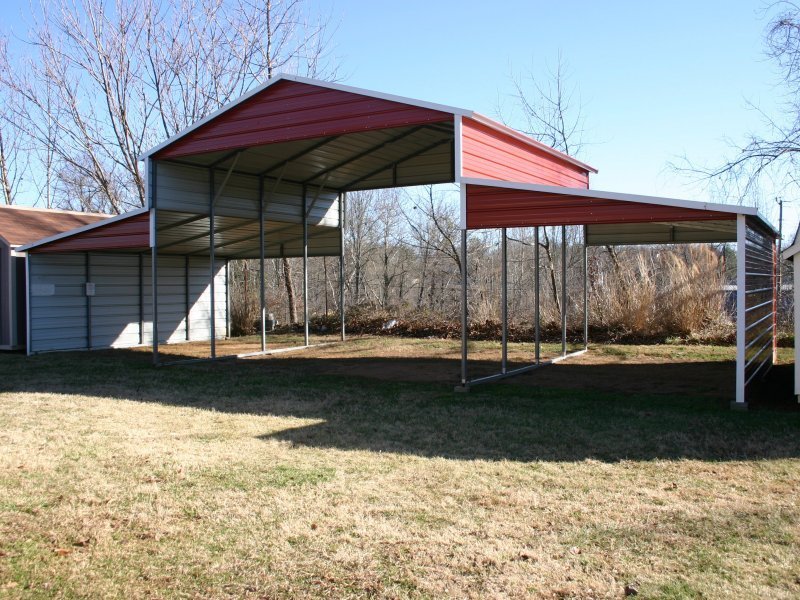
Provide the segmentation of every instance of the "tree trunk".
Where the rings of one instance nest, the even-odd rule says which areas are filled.
[[[295,298],[295,294],[292,276],[291,266],[287,258],[283,256],[282,263],[285,287],[286,289],[289,312],[290,324],[297,324],[297,310]]]
[[[552,293],[556,308],[556,313],[560,315],[561,311],[560,301],[558,291],[558,286],[556,278],[550,240],[547,232],[547,228],[543,226],[542,231],[543,231],[544,243],[540,243],[540,247],[544,248],[547,261],[547,267],[549,275],[550,284]]]

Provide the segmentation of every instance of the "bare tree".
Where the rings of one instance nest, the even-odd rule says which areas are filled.
[[[545,77],[539,78],[531,68],[523,75],[513,77],[515,91],[513,95],[516,105],[526,124],[525,132],[540,141],[556,149],[572,156],[578,156],[585,146],[584,135],[585,120],[578,86],[569,82],[569,67],[559,52],[554,68],[548,68]],[[562,310],[556,274],[554,254],[555,246],[554,240],[560,236],[555,228],[542,227],[540,245],[544,251],[545,267],[551,294],[557,311]]]
[[[138,158],[143,150],[201,118],[269,78],[278,69],[325,76],[329,35],[325,21],[312,19],[303,0],[238,0],[230,3],[217,0],[118,0],[112,3],[101,0],[57,0],[41,3],[40,17],[33,24],[27,39],[27,50],[12,63],[17,67],[0,73],[0,85],[15,92],[22,101],[12,106],[12,113],[25,128],[45,177],[56,176],[56,184],[38,183],[39,188],[58,193],[61,202],[76,198],[79,204],[118,213],[145,202],[143,175]]]
[[[16,127],[13,123],[9,123],[5,118],[0,118],[0,187],[2,191],[3,204],[14,205],[22,178],[26,168],[24,151],[20,148],[20,139],[17,133]]]
[[[765,133],[751,133],[739,143],[729,140],[734,154],[718,165],[709,167],[697,164],[687,157],[678,163],[672,165],[675,170],[692,175],[698,180],[717,185],[725,199],[735,198],[741,203],[748,201],[758,204],[760,182],[766,178],[771,186],[783,187],[798,185],[798,167],[800,163],[800,6],[794,2],[782,0],[768,5],[765,14],[771,14],[765,33],[765,54],[777,67],[781,85],[785,90],[781,116],[777,118],[768,114],[752,103],[747,104],[761,115]]]
[[[559,52],[554,68],[548,68],[545,78],[537,77],[532,68],[520,76],[513,77],[515,90],[514,98],[526,124],[524,132],[538,140],[554,148],[572,156],[579,156],[584,146],[584,133],[585,119],[577,85],[571,84],[568,65]]]
[[[346,240],[345,248],[348,255],[349,266],[346,280],[352,303],[359,304],[365,296],[368,263],[375,248],[375,237],[377,222],[373,209],[376,195],[372,190],[362,192],[355,192],[348,194]]]
[[[22,146],[23,138],[19,123],[12,110],[15,101],[13,90],[0,88],[0,187],[2,191],[3,203],[7,205],[14,204],[21,183],[28,166],[27,154]],[[5,39],[0,38],[0,74],[8,72],[10,66],[7,55],[7,45]]]
[[[430,185],[423,188],[423,193],[411,199],[411,211],[405,211],[406,221],[412,235],[411,244],[422,250],[440,254],[452,260],[458,272],[461,273],[461,258],[459,248],[457,244],[459,228],[455,207],[437,194],[434,186]]]

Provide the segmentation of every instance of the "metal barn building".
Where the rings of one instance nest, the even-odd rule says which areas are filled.
[[[347,192],[351,191],[449,182],[459,185],[462,235],[462,388],[540,366],[539,344],[530,366],[509,372],[506,362],[506,272],[503,268],[503,360],[497,376],[469,379],[466,240],[470,229],[503,229],[503,256],[506,249],[506,227],[583,226],[585,245],[737,242],[738,253],[736,407],[745,407],[747,383],[773,361],[775,298],[775,232],[754,209],[590,190],[589,179],[596,169],[473,111],[293,76],[279,76],[144,154],[148,206],[117,218],[28,245],[29,352],[74,348],[119,347],[153,343],[154,363],[160,364],[159,343],[209,338],[211,359],[216,357],[214,339],[226,334],[226,260],[238,258],[304,257],[335,256],[340,258],[340,294]],[[538,264],[531,291],[538,298]],[[304,300],[307,296],[307,271],[304,267]],[[305,301],[306,341],[308,345],[308,315]],[[562,313],[562,330],[566,331],[566,313]]]
[[[26,296],[24,252],[18,251],[21,245],[35,241],[43,237],[66,231],[108,218],[106,215],[60,210],[41,209],[21,206],[0,206],[0,350],[12,350],[26,348]]]

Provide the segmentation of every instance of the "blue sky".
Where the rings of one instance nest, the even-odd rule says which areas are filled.
[[[397,3],[351,0],[334,4],[340,20],[335,43],[349,84],[461,106],[493,116],[499,103],[510,107],[513,88],[510,74],[531,69],[541,74],[561,55],[569,64],[572,81],[580,88],[589,143],[582,158],[600,170],[591,183],[598,189],[702,199],[702,191],[668,168],[668,163],[685,154],[698,163],[718,164],[730,148],[724,138],[739,140],[762,127],[761,117],[746,107],[748,100],[769,112],[775,110],[780,92],[774,68],[763,56],[763,36],[767,21],[763,13],[764,4],[757,0],[643,2],[535,1],[461,2],[412,0]]]
[[[334,39],[344,83],[464,107],[495,117],[498,106],[512,107],[512,73],[531,69],[540,74],[561,55],[570,67],[571,81],[579,87],[586,121],[586,140],[592,143],[580,157],[601,171],[592,179],[592,188],[702,199],[702,191],[666,166],[684,154],[699,163],[718,164],[729,150],[725,137],[736,141],[762,127],[760,116],[746,106],[749,100],[768,112],[774,112],[781,92],[773,65],[763,57],[763,36],[767,21],[762,0],[641,2],[535,1],[406,0],[399,2],[356,0],[322,0],[316,4],[331,14],[338,25]],[[24,16],[28,11],[27,0],[6,0],[5,25],[24,30]]]

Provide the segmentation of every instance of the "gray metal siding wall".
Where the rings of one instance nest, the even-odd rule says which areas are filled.
[[[192,340],[210,340],[210,318],[211,312],[210,301],[211,297],[210,286],[205,285],[209,275],[209,260],[190,259],[190,283],[189,287],[190,295],[190,336]],[[227,332],[226,321],[226,297],[224,260],[216,262],[217,275],[215,281],[215,329],[217,338],[224,338]]]
[[[87,315],[91,321],[91,348],[136,347],[140,340],[140,318],[139,255],[107,253],[91,253],[89,257],[90,281],[95,284],[95,297],[85,296],[86,270],[86,254],[30,255],[31,299],[31,352],[88,348]],[[184,257],[166,256],[159,258],[159,336],[161,343],[186,342],[186,274]],[[207,258],[195,257],[190,260],[189,279],[190,341],[209,340],[209,262]],[[144,318],[143,344],[152,344],[152,297],[150,261],[148,256],[143,260],[142,277],[142,310]],[[225,335],[225,299],[226,289],[224,261],[215,262],[216,314],[217,338]]]
[[[209,205],[209,170],[202,168],[158,162],[157,195],[159,209],[185,212],[193,214],[207,214]],[[257,176],[231,174],[215,206],[216,215],[253,219],[257,220],[259,208],[258,195],[259,184]],[[276,179],[264,179],[264,192],[266,200],[264,219],[268,221],[298,223],[302,222],[302,185],[284,182],[277,185]],[[320,189],[319,186],[308,186],[309,205],[314,202],[309,215],[309,224],[338,227],[338,191]],[[218,168],[214,179],[218,189],[225,178],[226,169]]]
[[[185,279],[184,258],[180,256],[159,256],[158,265],[158,291],[159,295],[158,314],[159,343],[174,343],[186,341],[185,332],[186,328],[185,315]],[[145,326],[144,331],[144,344],[152,344],[152,277],[150,256],[144,261],[143,280]],[[204,278],[198,281],[199,286],[208,286],[208,270]]]
[[[760,228],[748,217],[746,230],[745,257],[745,386],[757,375],[764,375],[772,364],[773,356],[775,274],[774,270],[775,252],[775,242],[771,235]]]
[[[31,352],[85,348],[87,344],[87,317],[85,287],[85,256],[81,254],[62,254],[58,255],[29,255],[30,299],[30,333],[29,348]]]
[[[96,348],[119,347],[131,347],[139,344],[139,298],[138,275],[138,256],[123,254],[89,254],[90,280],[95,284],[95,296],[90,298],[91,308],[91,347]]]

